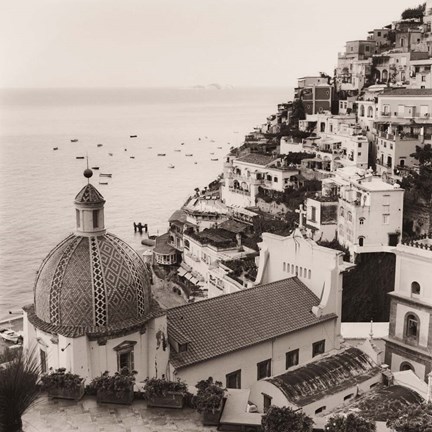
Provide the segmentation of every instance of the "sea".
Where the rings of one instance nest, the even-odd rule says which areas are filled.
[[[224,157],[231,147],[241,146],[245,134],[266,121],[267,116],[277,111],[277,104],[292,99],[293,88],[238,88],[78,89],[18,89],[0,90],[0,321],[19,313],[22,306],[33,302],[33,287],[37,269],[51,249],[75,229],[74,198],[87,181],[82,175],[86,166],[98,166],[90,180],[105,198],[105,224],[107,229],[137,249],[141,248],[142,235],[134,232],[133,223],[147,223],[150,235],[159,235],[167,231],[169,215],[181,207],[196,187],[203,188],[221,174]],[[99,177],[99,173],[111,173],[111,178]]]

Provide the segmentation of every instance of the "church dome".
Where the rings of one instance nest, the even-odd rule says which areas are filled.
[[[43,261],[38,271],[34,288],[34,312],[41,325],[50,324],[49,328],[81,328],[85,334],[86,329],[126,329],[129,324],[143,321],[151,315],[152,304],[151,293],[151,276],[147,266],[136,252],[126,243],[114,235],[106,232],[104,225],[104,199],[94,186],[88,184],[75,196],[76,220],[76,231],[55,247]]]
[[[112,326],[133,318],[137,319],[148,315],[151,303],[151,289],[149,272],[140,257],[131,247],[114,235],[108,233],[101,236],[90,237],[71,235],[53,249],[43,262],[38,272],[35,287],[35,314],[43,321],[60,326]]]

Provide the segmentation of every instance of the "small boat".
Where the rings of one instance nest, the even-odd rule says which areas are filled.
[[[197,162],[194,162],[194,164],[197,164]]]
[[[181,150],[179,149],[175,149],[174,152],[181,152]]]
[[[211,161],[218,161],[218,158],[212,158]]]
[[[158,153],[157,156],[166,156],[166,154],[164,153]]]
[[[137,135],[130,135],[130,138],[137,138]]]
[[[99,181],[99,185],[108,185],[108,182],[103,182]]]
[[[201,138],[198,138],[199,141],[201,141]]]
[[[125,148],[124,151],[127,151],[127,148]]]
[[[214,140],[209,141],[213,143],[216,141]]]
[[[130,156],[131,159],[135,159],[135,156]]]
[[[112,174],[110,173],[100,173],[99,176],[102,177],[107,177],[111,178],[112,176]]]
[[[149,145],[148,149],[152,149],[151,145],[150,147]]]
[[[53,150],[58,150],[58,147],[54,147]]]
[[[3,331],[0,333],[0,337],[1,337],[6,341],[12,342],[16,344],[20,339],[21,336],[16,332],[14,330],[8,329],[10,330]]]
[[[184,145],[184,142],[182,142],[181,145]]]
[[[97,147],[102,147],[104,145],[102,144],[97,144]]]
[[[210,155],[214,155],[214,152],[211,152]]]
[[[193,154],[185,154],[185,156],[189,157],[193,156]]]
[[[168,168],[174,168],[176,167],[172,164],[170,164],[169,163]]]
[[[76,156],[76,159],[85,159],[85,157],[83,156]]]
[[[113,153],[109,153],[108,152],[109,156],[113,156]]]
[[[99,170],[99,166],[94,166],[90,168],[93,170]]]
[[[78,139],[71,139],[72,144],[73,143],[78,142]]]
[[[217,149],[222,149],[222,147],[217,147]]]

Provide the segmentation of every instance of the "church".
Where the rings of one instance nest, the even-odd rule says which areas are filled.
[[[88,379],[92,379],[107,370],[113,373],[125,366],[138,371],[137,379],[141,380],[149,376],[160,376],[167,371],[168,356],[166,316],[152,296],[151,289],[151,272],[138,254],[127,243],[105,230],[104,211],[105,200],[99,192],[89,181],[93,171],[87,169],[83,172],[88,182],[75,197],[75,231],[58,244],[44,259],[37,273],[34,289],[34,303],[24,307],[24,347],[36,351],[42,372],[61,367]]]

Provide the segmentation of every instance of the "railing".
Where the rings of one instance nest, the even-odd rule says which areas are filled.
[[[238,193],[239,194],[243,195],[250,196],[250,191],[247,191],[240,189],[235,188],[231,186],[229,188],[230,192]]]

